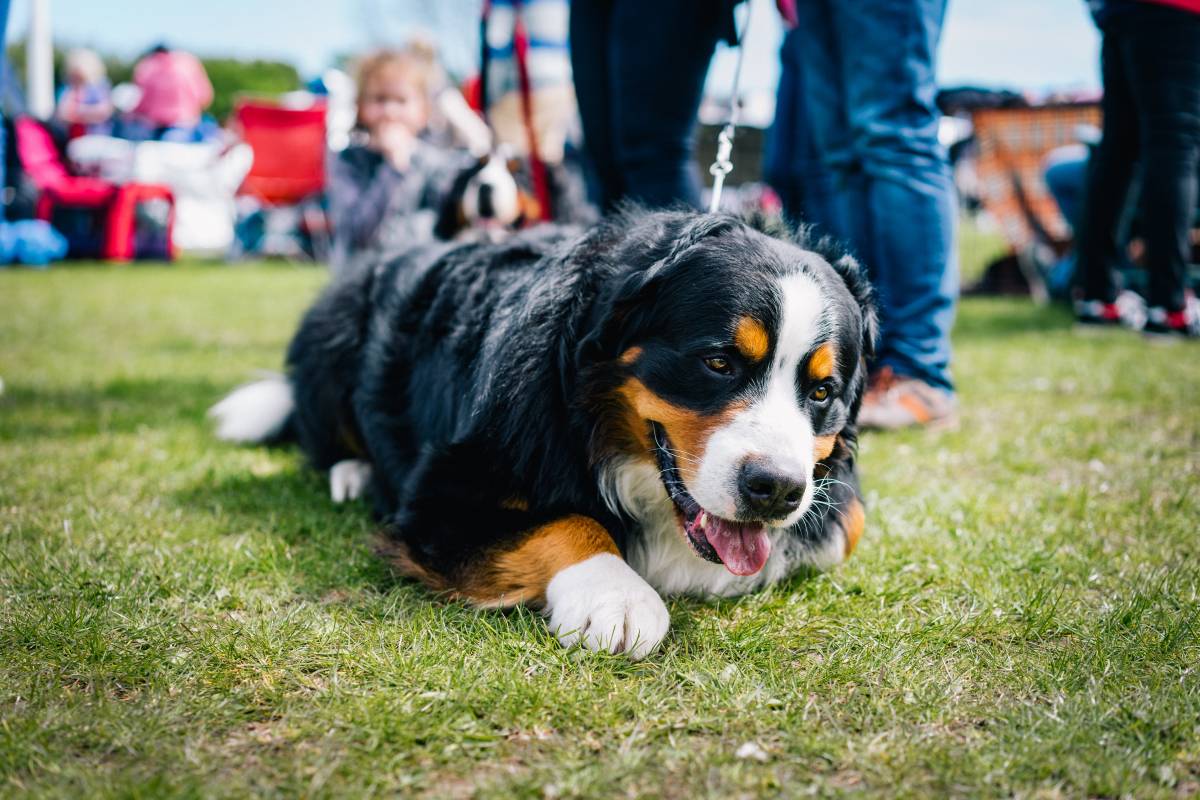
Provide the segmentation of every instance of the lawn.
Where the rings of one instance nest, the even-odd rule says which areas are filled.
[[[293,449],[234,448],[212,440],[203,412],[220,394],[260,368],[276,368],[294,323],[325,277],[312,267],[189,265],[0,272],[0,704],[0,797],[316,796],[647,797],[868,796],[1180,797],[1200,794],[1200,347],[1152,346],[1124,332],[1079,335],[1065,313],[1016,301],[964,302],[955,338],[964,419],[956,430],[866,436],[861,447],[869,526],[855,556],[839,570],[735,601],[671,601],[672,629],[661,651],[643,662],[561,649],[535,613],[474,612],[392,579],[368,549],[372,524],[364,504],[336,507]]]

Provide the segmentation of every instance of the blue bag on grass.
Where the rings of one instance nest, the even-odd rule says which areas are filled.
[[[45,221],[39,220],[23,220],[14,222],[0,222],[0,267],[13,262],[19,262],[34,267],[43,268],[53,261],[62,259],[67,254],[68,244],[66,238]]]

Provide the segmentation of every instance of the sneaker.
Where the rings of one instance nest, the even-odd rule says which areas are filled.
[[[1189,291],[1185,297],[1185,308],[1175,311],[1168,311],[1162,307],[1151,307],[1148,312],[1148,317],[1144,330],[1147,334],[1157,336],[1180,336],[1186,338],[1200,338],[1200,301]]]
[[[945,427],[953,425],[957,420],[957,402],[953,393],[930,385],[919,379],[894,372],[890,367],[884,367],[870,377],[858,418],[858,424],[862,429],[893,430],[912,426]]]
[[[1145,303],[1139,294],[1123,289],[1112,303],[1098,300],[1078,300],[1075,304],[1075,313],[1077,322],[1083,325],[1112,326],[1120,326],[1135,330],[1142,330],[1146,323],[1147,317]]]

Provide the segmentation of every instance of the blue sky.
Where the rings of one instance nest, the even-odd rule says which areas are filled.
[[[370,46],[399,41],[416,27],[438,32],[448,61],[464,64],[473,58],[478,0],[172,0],[52,0],[51,20],[56,39],[63,44],[86,44],[104,51],[132,57],[160,40],[204,54],[285,59],[294,63],[307,75],[319,71],[339,53],[354,53]],[[939,73],[942,85],[969,83],[1036,90],[1098,86],[1097,37],[1080,0],[950,0],[940,56]],[[753,88],[772,87],[777,75],[776,52],[781,31],[771,0],[753,0],[754,13],[743,82]],[[27,28],[29,0],[14,0],[8,38],[20,38]],[[720,54],[710,77],[714,88],[728,86],[732,71],[732,56]]]

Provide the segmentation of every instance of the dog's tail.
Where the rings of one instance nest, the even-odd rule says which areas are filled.
[[[284,375],[268,374],[259,380],[240,386],[208,410],[208,416],[216,421],[216,435],[221,440],[240,443],[263,443],[279,441],[287,437],[295,405],[294,391],[290,382]]]

